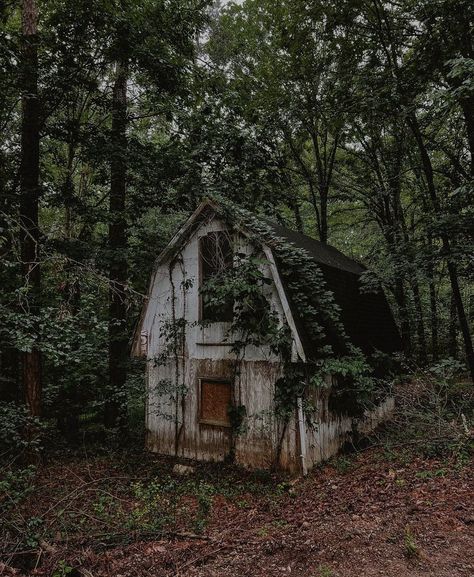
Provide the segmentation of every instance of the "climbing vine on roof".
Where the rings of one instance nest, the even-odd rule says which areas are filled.
[[[304,331],[310,350],[305,350],[306,362],[295,362],[291,357],[291,347],[278,344],[283,367],[282,376],[276,383],[275,400],[275,411],[286,423],[290,419],[298,397],[306,398],[306,414],[311,421],[313,408],[305,392],[310,388],[328,387],[327,375],[333,375],[331,391],[333,410],[357,415],[362,413],[369,401],[373,400],[381,382],[373,377],[373,370],[364,354],[349,341],[340,318],[340,308],[335,301],[333,293],[328,289],[322,271],[311,255],[305,250],[278,236],[270,225],[226,199],[215,196],[217,213],[236,228],[248,236],[250,242],[257,246],[264,244],[270,247],[276,259],[279,272],[284,281],[286,291],[300,324],[299,330]],[[238,323],[233,323],[233,330],[238,330]]]
[[[313,348],[310,357],[320,359],[336,353],[327,342],[327,332],[331,331],[331,337],[339,343],[339,351],[344,353],[357,352],[349,342],[340,318],[340,308],[335,301],[332,292],[328,290],[322,271],[309,253],[305,250],[295,246],[287,240],[277,235],[270,225],[226,199],[216,197],[217,209],[225,218],[237,227],[241,227],[253,242],[257,244],[265,243],[271,248],[277,260],[279,272],[285,281],[285,285],[289,292],[288,296],[303,325],[304,329]]]

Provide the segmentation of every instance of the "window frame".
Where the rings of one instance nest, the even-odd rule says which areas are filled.
[[[204,318],[203,296],[201,293],[201,288],[204,280],[203,273],[203,263],[202,244],[205,238],[213,234],[224,234],[228,236],[230,247],[232,254],[232,266],[234,266],[234,237],[232,231],[225,229],[220,229],[216,230],[211,230],[203,234],[198,237],[198,294],[199,298],[198,303],[198,321],[207,324],[222,323],[231,324],[233,319],[213,320]]]
[[[202,400],[203,388],[203,383],[209,383],[224,384],[229,386],[230,396],[230,401],[229,406],[233,406],[232,382],[229,378],[223,377],[207,377],[198,377],[198,419],[199,425],[218,427],[229,429],[231,428],[230,417],[228,415],[228,422],[217,421],[203,418],[202,412],[203,406]]]

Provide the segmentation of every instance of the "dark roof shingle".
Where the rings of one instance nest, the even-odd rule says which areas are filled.
[[[375,292],[363,292],[361,288],[360,277],[367,269],[361,264],[345,255],[336,248],[266,220],[264,221],[271,226],[277,236],[309,254],[318,265],[321,270],[328,289],[333,293],[335,301],[341,310],[340,319],[351,342],[366,354],[371,354],[377,350],[386,353],[398,352],[401,348],[400,335],[387,300],[382,289]],[[306,355],[309,359],[313,358],[317,347],[308,336],[308,332],[305,328],[305,320],[291,301],[291,293],[288,289],[288,280],[281,274],[296,324],[302,340]],[[327,337],[327,343],[331,345],[336,352],[344,352],[341,340],[332,326],[326,325],[322,321]],[[315,300],[314,305],[319,305]]]
[[[331,245],[325,244],[320,241],[277,224],[266,221],[273,229],[278,236],[287,240],[299,248],[306,250],[314,259],[318,263],[356,274],[360,274],[366,270],[365,267],[356,261],[348,257]]]

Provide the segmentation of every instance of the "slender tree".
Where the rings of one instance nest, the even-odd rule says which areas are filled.
[[[112,100],[111,159],[111,178],[109,208],[110,212],[109,232],[108,236],[110,256],[109,278],[110,282],[109,326],[109,377],[112,395],[106,406],[105,420],[106,426],[114,426],[120,416],[120,404],[117,400],[117,393],[123,390],[127,375],[127,346],[128,340],[126,332],[127,310],[125,291],[128,275],[126,252],[127,248],[127,224],[125,212],[127,167],[127,96],[128,64],[125,56],[116,63]]]
[[[36,317],[40,311],[40,291],[41,285],[39,243],[38,208],[40,195],[39,172],[40,118],[40,109],[38,91],[38,15],[35,0],[23,0],[22,9],[22,52],[21,71],[22,105],[21,138],[20,191],[20,236],[23,271],[28,288],[28,309]],[[41,415],[41,357],[39,348],[34,344],[30,351],[23,352],[23,379],[27,409],[32,416]]]
[[[456,307],[460,327],[464,342],[466,357],[472,381],[474,382],[474,352],[472,338],[468,320],[463,301],[460,287],[458,271],[456,263],[452,255],[451,242],[448,234],[444,230],[441,234],[442,245],[446,256],[448,272],[452,291],[452,297]],[[435,215],[441,216],[442,212],[437,190],[435,184],[433,167],[415,112],[408,118],[408,123],[413,132],[419,151],[422,166],[433,211]]]
[[[412,133],[423,175],[426,183],[427,200],[433,217],[439,219],[445,216],[435,176],[432,159],[420,121],[420,114],[417,100],[421,92],[426,89],[426,84],[432,78],[418,78],[419,54],[415,51],[406,55],[401,39],[403,35],[413,33],[411,29],[416,20],[411,12],[401,13],[397,7],[386,4],[380,0],[367,0],[366,15],[375,30],[376,44],[374,51],[380,51],[384,56],[384,64],[382,68],[386,74],[387,81],[391,83],[393,93],[387,94],[387,103],[394,103],[396,108],[405,110],[406,123]],[[474,383],[474,355],[473,342],[460,288],[458,265],[453,255],[452,240],[447,230],[440,230],[439,235],[446,260],[453,301],[455,302],[460,327],[463,338],[467,363],[472,380]],[[446,34],[451,32],[446,28]]]

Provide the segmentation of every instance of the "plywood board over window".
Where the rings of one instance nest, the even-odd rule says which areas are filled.
[[[231,384],[228,380],[222,379],[212,379],[200,378],[200,423],[210,425],[229,427],[231,426],[229,415],[229,408],[232,402],[232,395]]]

